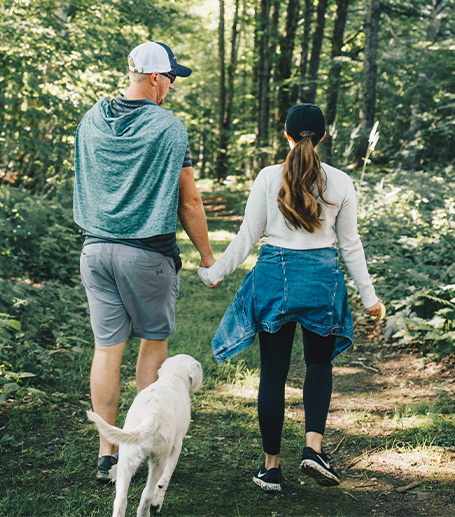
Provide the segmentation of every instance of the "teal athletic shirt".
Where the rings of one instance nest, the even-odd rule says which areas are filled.
[[[84,188],[91,190],[88,186],[98,179],[86,171],[87,178],[86,185],[81,179],[84,175],[79,162],[87,162],[91,170],[95,170],[92,159],[80,159],[80,155],[88,153],[92,152],[101,156],[95,158],[96,165],[110,172],[103,174],[115,182],[115,172],[119,175],[122,181],[116,183],[116,188],[109,188],[109,196],[115,195],[122,190],[122,182],[130,183],[138,173],[144,175],[143,166],[136,171],[129,164],[141,161],[141,157],[129,156],[134,153],[134,143],[139,141],[140,155],[147,155],[150,151],[143,142],[148,141],[147,128],[151,123],[164,129],[165,136],[163,145],[167,147],[172,143],[172,152],[176,154],[178,178],[182,167],[192,167],[188,142],[186,137],[186,147],[182,166],[178,152],[181,143],[182,131],[178,132],[178,136],[165,134],[175,130],[173,126],[184,127],[171,112],[158,107],[155,101],[147,99],[135,100],[127,100],[120,95],[108,104],[106,100],[101,100],[101,113],[97,113],[98,117],[88,116],[89,121],[83,121],[78,129],[78,136],[76,146],[75,212],[75,221],[85,229],[84,233],[86,237],[85,245],[102,242],[119,243],[161,253],[174,258],[177,270],[181,267],[180,251],[177,245],[175,231],[176,210],[178,199],[178,187],[175,191],[176,174],[174,170],[164,175],[164,184],[168,175],[174,179],[165,186],[173,191],[169,199],[169,191],[165,197],[164,206],[155,211],[159,213],[171,213],[171,232],[162,233],[169,225],[169,221],[160,229],[155,226],[153,233],[150,237],[130,238],[124,238],[115,232],[120,228],[115,219],[116,214],[107,214],[110,217],[101,232],[99,225],[89,228],[92,214],[86,215],[84,211]],[[140,203],[133,203],[136,197],[143,198],[141,191],[131,193],[127,188],[126,195],[120,196],[119,207],[114,207],[121,212],[125,212],[124,208],[131,204],[140,215],[143,211]],[[115,137],[126,140],[126,153],[124,146],[123,153],[127,161],[123,163],[123,170],[115,171],[116,162],[121,149],[116,149]],[[145,229],[138,229],[133,220],[133,229],[129,223],[126,228],[128,235],[133,231],[148,235],[151,230],[150,219],[145,218],[148,223]],[[162,205],[163,200],[158,196],[153,196],[148,202],[148,206]],[[112,142],[114,139],[113,149],[99,151],[100,147],[106,147],[106,142]],[[90,150],[91,142],[97,135],[99,139],[94,150]],[[150,167],[146,174],[151,175],[153,170],[159,170],[155,161],[155,167]],[[104,204],[98,198],[99,191],[95,189],[95,194],[97,198],[97,205]],[[132,214],[125,213],[122,218],[129,220]],[[154,190],[162,190],[162,184],[157,185]],[[135,125],[139,127],[137,136],[134,131]],[[175,160],[171,160],[173,170],[176,166]],[[169,131],[167,127],[169,121],[173,122]],[[114,168],[114,177],[110,178],[112,168]],[[119,121],[113,120],[128,115]],[[97,214],[103,219],[106,214]],[[106,177],[101,177],[102,181],[106,181]],[[149,110],[139,109],[149,107]],[[114,158],[108,155],[114,153]],[[109,137],[105,140],[106,132]],[[169,211],[169,204],[173,205]],[[114,135],[110,134],[113,128]],[[120,224],[125,232],[124,225]],[[145,124],[145,129],[140,126]],[[166,122],[163,124],[163,116]],[[109,197],[107,204],[111,201]],[[101,131],[101,135],[96,134]]]

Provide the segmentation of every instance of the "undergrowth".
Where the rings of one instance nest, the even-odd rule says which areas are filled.
[[[106,515],[106,488],[86,487],[86,480],[96,448],[96,435],[86,421],[84,412],[89,406],[89,374],[93,345],[86,298],[79,277],[79,255],[83,239],[81,232],[73,223],[69,200],[49,199],[0,186],[0,220],[7,238],[0,243],[0,446],[5,459],[2,476],[5,481],[0,508],[1,515]],[[387,304],[388,316],[384,332],[387,342],[416,350],[437,360],[454,352],[455,287],[452,283],[455,270],[455,206],[454,193],[455,179],[451,172],[403,174],[399,171],[387,174],[368,173],[359,191],[359,228],[377,292]],[[199,468],[212,470],[224,465],[232,474],[226,484],[219,477],[188,489],[184,479],[193,474],[184,465],[172,483],[180,489],[168,501],[168,514],[197,514],[198,505],[205,504],[195,493],[211,487],[213,514],[223,515],[222,505],[230,495],[229,485],[237,487],[234,508],[245,513],[251,504],[257,512],[283,509],[271,499],[265,500],[239,482],[260,462],[260,438],[257,427],[255,402],[251,398],[229,395],[230,390],[253,391],[257,388],[258,350],[254,345],[241,356],[219,367],[213,359],[210,343],[217,326],[248,269],[254,265],[255,254],[216,290],[208,290],[197,277],[197,253],[179,228],[178,236],[184,265],[181,276],[181,290],[176,310],[177,330],[169,342],[170,354],[190,353],[203,363],[205,386],[194,398],[195,418],[182,453],[189,458],[204,458]],[[391,447],[455,447],[454,406],[443,389],[433,404],[401,409],[383,418],[396,418],[403,427],[386,438]],[[122,366],[123,393],[119,409],[120,422],[135,395],[134,376],[137,339],[129,341]],[[209,215],[208,221],[215,253],[219,257],[238,228],[239,221],[219,220]],[[301,421],[292,419],[286,423],[284,438],[285,457],[299,453],[303,438]],[[241,214],[246,192],[231,184],[225,199],[234,213]],[[300,378],[304,375],[301,347],[294,347],[290,376]],[[353,435],[351,439],[367,449],[381,443],[376,439]],[[362,312],[352,280],[347,276],[354,313]],[[143,484],[132,485],[132,497],[138,497]],[[369,419],[369,414],[357,415],[356,426]],[[339,515],[350,514],[340,505]],[[216,194],[222,201],[223,191],[218,188]]]

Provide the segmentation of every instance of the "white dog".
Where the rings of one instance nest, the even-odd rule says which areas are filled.
[[[150,517],[150,506],[155,513],[160,511],[166,491],[180,454],[183,440],[189,426],[191,414],[190,393],[196,392],[202,384],[202,365],[189,355],[181,354],[168,358],[162,365],[158,373],[158,380],[140,392],[136,397],[127,414],[123,430],[108,424],[96,413],[88,411],[87,415],[90,420],[96,423],[99,431],[109,442],[120,445],[116,477],[116,495],[114,503],[113,517],[124,517],[126,508],[128,488],[132,477],[141,463],[147,459],[149,470],[147,484],[143,491],[137,513],[137,517]]]

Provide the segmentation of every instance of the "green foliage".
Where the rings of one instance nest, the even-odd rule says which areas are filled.
[[[9,182],[17,182],[39,192],[49,191],[72,174],[72,153],[76,128],[85,111],[103,94],[111,98],[118,94],[117,88],[125,81],[127,51],[149,38],[153,31],[165,21],[169,23],[172,17],[186,18],[174,6],[159,0],[154,2],[133,0],[127,3],[117,0],[104,1],[72,0],[65,2],[54,0],[0,0],[0,21],[0,51],[3,56],[0,65],[0,177]]]
[[[448,1],[440,18],[442,23],[437,35],[432,33],[432,19],[434,2],[419,1],[402,7],[401,3],[391,2],[384,11],[384,27],[379,65],[381,79],[379,83],[377,112],[380,116],[380,124],[382,128],[389,128],[388,139],[384,139],[379,147],[382,153],[382,161],[390,165],[391,161],[398,166],[407,160],[410,153],[416,153],[415,166],[432,168],[436,164],[442,166],[455,160],[453,149],[455,107],[454,100],[455,91],[451,73],[446,65],[451,58],[454,39],[450,28],[454,14],[454,4]],[[437,144],[444,141],[444,145]]]
[[[441,26],[437,36],[431,30],[434,2],[420,0],[412,3],[391,0],[381,3],[381,12],[377,59],[378,71],[377,94],[375,116],[379,123],[381,138],[374,155],[373,161],[386,167],[400,168],[410,155],[415,153],[414,168],[424,168],[442,167],[455,161],[454,145],[455,95],[455,85],[452,79],[452,70],[449,64],[453,58],[454,35],[451,26],[455,15],[453,2],[445,2],[445,8],[440,18]],[[351,163],[357,141],[361,136],[359,124],[359,112],[361,108],[361,88],[364,70],[363,65],[364,34],[360,27],[365,23],[366,2],[351,2],[345,34],[345,43],[343,47],[341,84],[335,127],[330,129],[334,134],[333,160],[335,165],[343,167]],[[325,77],[330,66],[330,39],[326,38],[322,51],[320,78]],[[316,102],[324,107],[327,90],[332,86],[320,79]],[[326,33],[331,34],[333,20],[328,18]]]
[[[63,3],[55,0],[0,0],[0,50],[3,56],[0,65],[0,180],[21,185],[38,192],[51,192],[72,175],[74,137],[77,125],[85,112],[102,95],[112,98],[124,88],[127,80],[126,54],[134,45],[151,38],[169,43],[180,60],[193,68],[193,76],[176,82],[176,89],[167,97],[166,107],[175,111],[187,125],[194,164],[202,177],[209,177],[214,173],[217,133],[214,128],[219,106],[213,94],[217,79],[216,19],[218,12],[216,3],[187,0],[180,4],[165,1],[73,0]],[[454,15],[454,2],[447,2],[439,31],[435,36],[431,29],[433,3],[421,0],[417,3],[387,2],[383,7],[378,57],[378,95],[376,111],[383,135],[374,158],[374,162],[400,166],[412,155],[415,165],[429,167],[454,161],[454,146],[455,89],[450,66],[454,43],[450,23]],[[263,149],[255,149],[257,117],[256,112],[257,90],[253,69],[256,56],[255,17],[258,3],[247,1],[242,15],[231,130],[226,158],[230,174],[252,177],[257,173],[255,162],[259,151],[271,157],[279,145],[271,136]],[[335,165],[343,166],[350,162],[354,145],[359,136],[357,131],[362,85],[365,5],[351,1],[341,59],[343,63],[336,123],[330,130],[334,139],[333,159]],[[330,56],[330,35],[333,30],[335,4],[329,6],[321,58],[320,77],[325,77],[332,64]],[[297,43],[294,54],[294,71],[287,85],[295,96],[302,79],[299,72],[300,47]],[[270,135],[275,124],[278,89],[284,85],[272,83],[270,94]],[[271,46],[270,56],[273,76],[277,64],[272,47],[280,41],[284,25],[283,9]],[[323,107],[330,85],[320,80],[316,102]],[[232,13],[228,5],[226,16],[226,35],[229,43]],[[296,41],[301,40],[304,23],[297,27]]]
[[[386,338],[398,340],[404,345],[416,348],[425,353],[440,355],[454,352],[455,293],[453,283],[455,271],[455,216],[454,179],[453,172],[448,170],[435,171],[430,175],[422,171],[407,175],[399,170],[392,174],[384,175],[379,183],[375,183],[374,174],[370,174],[368,187],[359,187],[359,227],[367,257],[370,258],[369,269],[379,296],[386,300],[394,310],[387,319]]]
[[[0,243],[0,401],[43,398],[51,386],[66,383],[61,364],[70,359],[77,364],[83,346],[92,342],[85,293],[77,277],[80,249],[82,241],[81,233],[72,220],[72,210],[55,199],[50,200],[40,195],[31,195],[19,189],[0,186],[0,218],[5,237]]]
[[[455,351],[455,285],[448,285],[441,288],[421,290],[399,302],[395,307],[397,311],[393,319],[393,326],[401,329],[392,336],[402,344],[416,347],[430,356],[438,359],[443,355],[450,354]]]
[[[0,279],[0,311],[8,310],[14,320],[22,323],[9,328],[6,334],[0,326],[0,355],[1,359],[0,378],[2,397],[11,398],[14,391],[18,402],[24,397],[44,396],[47,391],[54,392],[56,386],[60,386],[59,391],[69,383],[71,390],[78,390],[82,380],[75,381],[72,374],[69,378],[64,372],[68,363],[77,369],[84,349],[91,348],[92,339],[84,290],[78,283],[74,286],[62,284],[59,280],[49,280],[37,287],[22,279]]]
[[[18,321],[11,318],[8,314],[0,313],[0,332],[4,329],[12,329],[18,331],[22,330],[21,329],[21,323]]]
[[[33,281],[39,281],[52,278],[67,281],[73,278],[75,272],[78,268],[79,253],[78,249],[82,241],[81,230],[72,222],[72,208],[63,205],[57,201],[47,199],[42,196],[30,196],[25,191],[0,185],[0,218],[5,239],[0,241],[0,270],[5,278],[26,275]]]

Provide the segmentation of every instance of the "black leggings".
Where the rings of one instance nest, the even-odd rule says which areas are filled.
[[[296,327],[296,322],[289,322],[281,327],[279,331],[275,333],[260,332],[259,336],[261,359],[261,371],[258,401],[259,422],[263,444],[264,452],[271,455],[279,455],[285,405],[285,385],[289,369],[292,348]],[[303,397],[305,416],[305,431],[324,434],[326,421],[330,403],[332,390],[332,371],[331,358],[335,342],[335,336],[322,337],[302,327],[305,363],[307,367],[304,384]]]

